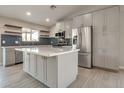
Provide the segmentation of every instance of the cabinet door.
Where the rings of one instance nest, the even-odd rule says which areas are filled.
[[[57,70],[57,63],[58,65],[56,57],[50,57],[46,59],[47,61],[47,82],[48,86],[53,87],[57,87],[57,74],[58,76],[57,72],[58,68]]]
[[[81,23],[82,21],[80,16],[77,16],[73,18],[73,21],[72,28],[77,28],[81,26]]]
[[[104,18],[105,20],[104,15],[104,10],[96,12],[93,13],[93,64],[94,66],[103,67],[105,66],[105,47],[106,45],[105,42],[106,44],[105,39],[103,34],[104,28],[105,23]]]
[[[61,22],[57,22],[56,27],[57,32],[65,30],[64,29],[64,21],[59,21]]]
[[[59,30],[62,31],[60,30],[64,31],[65,29],[64,25],[64,21],[62,21],[60,22],[60,26]]]
[[[91,26],[92,24],[92,14],[88,13],[90,14],[86,14],[74,17],[73,20],[73,28],[75,28],[83,26]]]
[[[44,80],[44,72],[45,74],[44,70],[45,66],[44,65],[44,57],[40,56],[37,56],[37,67],[36,65],[37,69],[37,75],[38,81],[39,79],[42,83]]]
[[[37,60],[36,59],[36,55],[32,54],[30,54],[30,64],[29,62],[30,66],[30,69],[29,70],[32,76],[36,76],[36,64]]]
[[[23,52],[23,70],[27,72],[29,72],[30,64],[29,66],[30,60],[30,54],[26,52]]]
[[[92,26],[92,14],[90,13],[88,14],[82,15],[82,19],[81,17],[82,22],[81,25],[84,26]]]
[[[105,11],[106,15],[106,25],[107,27],[106,32],[107,30],[106,34],[107,32],[106,37],[106,43],[107,41],[106,48],[106,59],[105,64],[106,68],[114,69],[118,69],[119,67],[119,8],[117,7],[112,7],[114,8],[110,8]]]
[[[71,38],[72,28],[72,20],[69,20],[65,21],[65,29],[66,33],[65,31],[65,37],[67,38]]]

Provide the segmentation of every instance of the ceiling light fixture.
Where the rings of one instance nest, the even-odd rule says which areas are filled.
[[[56,7],[55,5],[51,5],[50,7],[53,11]]]
[[[46,18],[46,22],[49,22],[51,20],[48,18]]]
[[[26,13],[29,17],[31,14],[30,12],[26,12]]]

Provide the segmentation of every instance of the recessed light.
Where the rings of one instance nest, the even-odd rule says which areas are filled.
[[[26,13],[29,17],[31,14],[30,12],[26,12]]]
[[[46,22],[49,22],[51,20],[48,18],[46,18]]]

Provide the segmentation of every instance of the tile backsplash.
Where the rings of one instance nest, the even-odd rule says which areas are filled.
[[[53,37],[40,37],[39,41],[37,42],[22,42],[22,37],[21,36],[13,35],[1,34],[1,46],[24,46],[28,45],[26,46],[31,45],[57,45],[58,43],[58,39]],[[69,39],[66,39],[68,43],[68,45],[71,45],[71,39],[67,38]]]
[[[21,45],[21,36],[11,35],[6,35],[2,34],[1,37],[1,46],[17,46]]]
[[[21,36],[13,35],[2,34],[1,37],[1,46],[19,46],[32,45],[53,45],[51,44],[56,45],[57,43],[57,38],[51,37],[40,37],[40,38],[39,42],[22,42],[22,40]]]

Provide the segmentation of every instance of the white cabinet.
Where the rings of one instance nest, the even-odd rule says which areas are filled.
[[[45,67],[44,62],[45,61],[44,57],[40,56],[37,56],[37,62],[36,60],[37,64],[36,66],[37,70],[36,68],[37,72],[36,70],[37,74],[37,77],[39,81],[44,81],[45,83],[46,77],[43,75],[45,75],[44,72],[45,74],[45,69],[46,65]]]
[[[93,64],[94,66],[103,67],[105,68],[117,70],[118,69],[119,61],[119,11],[118,7],[115,7],[111,8],[103,10],[96,12],[93,13]]]
[[[23,70],[31,75],[37,79],[45,84],[46,84],[46,72],[47,74],[46,70],[47,66],[46,68],[47,63],[45,57],[40,56],[32,54],[25,52],[23,52]]]
[[[106,27],[107,25],[106,29],[107,27],[106,32],[106,37],[105,35],[106,39],[106,44],[107,42],[106,47],[106,58],[105,65],[107,68],[114,69],[118,69],[119,65],[119,8],[117,7],[113,7],[115,8],[110,8],[106,10],[105,9],[106,15]]]
[[[101,67],[105,67],[105,44],[106,46],[105,42],[106,44],[105,39],[103,32],[103,30],[105,23],[104,14],[104,10],[96,12],[93,13],[93,65],[96,66]]]
[[[37,60],[36,59],[36,55],[32,54],[30,54],[30,58],[29,67],[29,72],[33,75],[31,76],[36,76],[36,64]]]
[[[81,17],[79,16],[77,16],[73,18],[73,23],[72,28],[77,28],[81,26],[82,22]]]
[[[26,52],[23,52],[23,70],[27,72],[29,72],[30,66],[29,68],[30,58],[30,54]]]
[[[54,24],[53,28],[52,26],[50,30],[50,35],[51,37],[55,37],[55,33],[57,33],[65,30],[65,28],[64,21],[59,21],[61,22],[57,22],[55,26]]]
[[[92,14],[90,13],[88,14],[86,14],[74,17],[73,20],[73,28],[75,28],[83,26],[92,26]]]
[[[92,14],[90,13],[88,14],[82,15],[82,25],[85,26],[92,26]]]
[[[49,57],[51,58],[47,58],[47,84],[51,87],[57,87],[57,77],[58,73],[57,70],[58,72],[57,64],[56,57]]]
[[[61,22],[57,22],[56,27],[57,31],[60,32],[58,31],[63,31],[64,29],[64,21],[59,21]]]
[[[72,36],[72,20],[66,20],[68,21],[64,21],[65,29],[65,38],[71,38]]]
[[[45,84],[49,87],[56,88],[60,88],[60,87],[62,88],[67,87],[75,80],[78,73],[78,51],[70,52],[65,54],[49,57],[38,55],[39,54],[27,53],[25,50],[24,55],[24,65],[23,67],[24,71],[31,75],[31,76]]]

